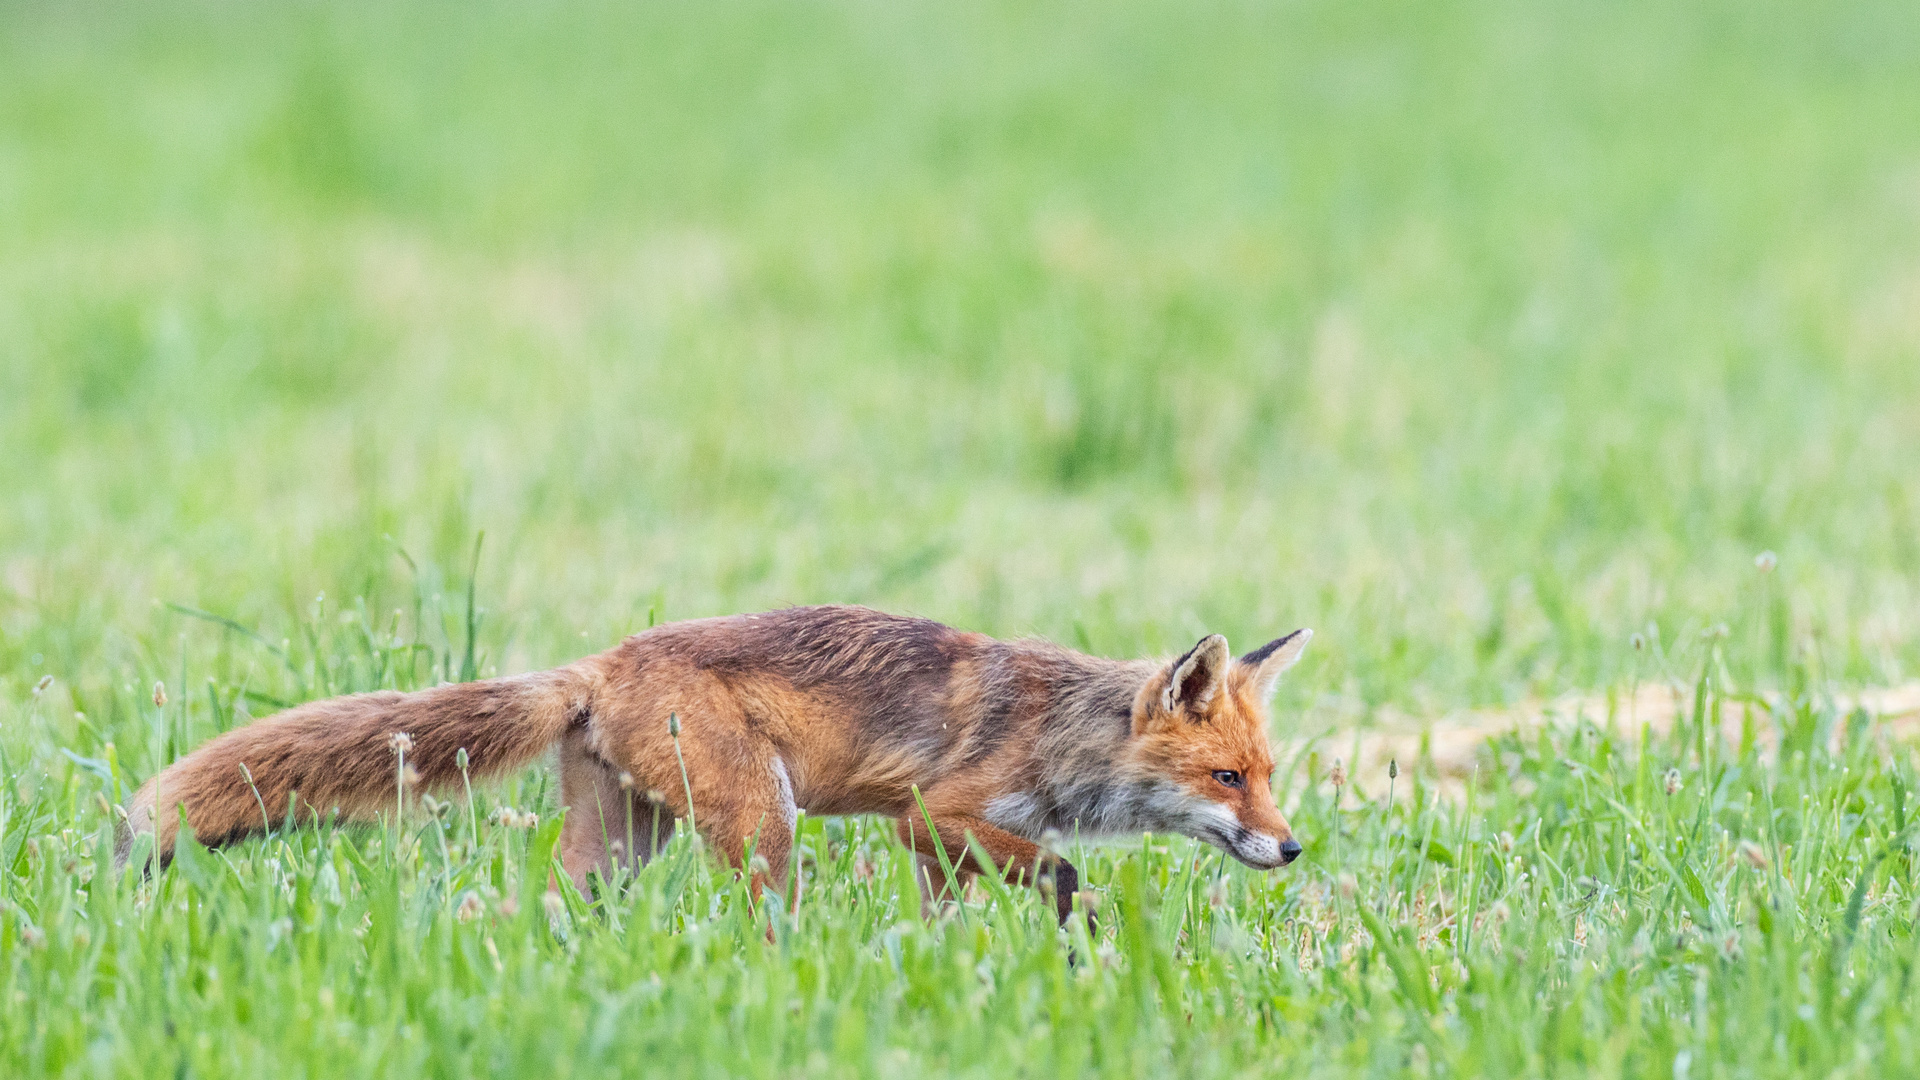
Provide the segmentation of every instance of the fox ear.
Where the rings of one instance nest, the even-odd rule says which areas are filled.
[[[1226,639],[1219,634],[1204,637],[1190,650],[1171,664],[1163,695],[1163,704],[1170,713],[1184,711],[1197,715],[1201,713],[1221,686],[1230,661],[1230,653]]]
[[[1313,634],[1311,629],[1299,629],[1239,658],[1237,663],[1250,669],[1249,682],[1256,696],[1262,700],[1270,696],[1280,675],[1296,663]]]

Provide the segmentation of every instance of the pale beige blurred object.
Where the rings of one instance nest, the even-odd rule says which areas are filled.
[[[1491,739],[1512,732],[1534,732],[1552,722],[1566,723],[1580,718],[1623,735],[1637,735],[1641,725],[1650,725],[1657,736],[1669,731],[1675,719],[1693,709],[1693,687],[1662,683],[1641,686],[1635,695],[1619,695],[1610,703],[1607,695],[1574,695],[1503,709],[1465,710],[1430,719],[1392,711],[1377,712],[1370,727],[1276,740],[1275,755],[1278,762],[1304,761],[1306,750],[1317,749],[1324,760],[1342,759],[1343,789],[1355,798],[1378,797],[1387,789],[1389,763],[1397,760],[1402,771],[1422,769],[1430,779],[1437,773],[1441,794],[1457,798],[1476,767],[1491,763],[1482,750]],[[1873,731],[1882,738],[1908,738],[1920,734],[1920,681],[1896,687],[1867,689],[1832,696],[1842,718],[1862,706],[1873,716]],[[1739,744],[1747,702],[1725,701],[1719,707],[1721,733],[1728,744]],[[1774,724],[1756,707],[1755,740],[1762,750],[1771,751],[1777,735]],[[1761,695],[1768,702],[1781,700],[1776,692]]]

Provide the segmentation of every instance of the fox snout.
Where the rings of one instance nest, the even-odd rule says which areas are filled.
[[[1291,837],[1281,840],[1269,835],[1248,830],[1243,830],[1232,838],[1229,848],[1230,853],[1246,865],[1263,870],[1274,869],[1288,865],[1302,853],[1304,847]]]

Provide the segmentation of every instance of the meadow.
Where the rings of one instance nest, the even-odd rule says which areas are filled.
[[[0,1074],[15,1076],[705,1075],[1873,1076],[1920,1072],[1914,1008],[1913,748],[1843,694],[1913,680],[1920,657],[1920,19],[1912,4],[1443,2],[785,3],[43,3],[0,3]],[[662,620],[826,601],[866,603],[1006,636],[1036,634],[1105,655],[1173,653],[1211,630],[1247,647],[1303,624],[1319,635],[1275,700],[1275,734],[1314,742],[1275,783],[1308,854],[1267,876],[1168,836],[1075,853],[1102,915],[1098,937],[1057,933],[1031,896],[987,887],[928,921],[888,830],[865,820],[803,822],[802,891],[761,908],[684,838],[635,879],[548,897],[547,866],[560,808],[539,772],[373,829],[298,833],[183,858],[156,879],[113,875],[101,843],[128,788],[211,733],[311,697],[549,667]],[[1491,741],[1464,787],[1416,756],[1390,777],[1336,772],[1353,731],[1582,692],[1600,700],[1670,683],[1690,705],[1668,729],[1599,706]]]

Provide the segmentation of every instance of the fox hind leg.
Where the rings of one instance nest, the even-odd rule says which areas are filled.
[[[631,783],[621,783],[621,774],[589,750],[586,734],[578,732],[568,734],[561,747],[561,799],[568,812],[560,841],[561,864],[578,889],[587,890],[591,873],[598,871],[603,878],[611,878],[616,868],[632,873],[649,860],[672,831],[673,818],[663,805],[644,801]]]
[[[752,893],[758,900],[768,883],[781,892],[786,888],[797,817],[791,780],[783,761],[769,746],[747,758],[737,782],[729,786],[726,798],[712,797],[703,803],[700,783],[693,784],[698,827],[704,839],[734,866],[748,872]]]

